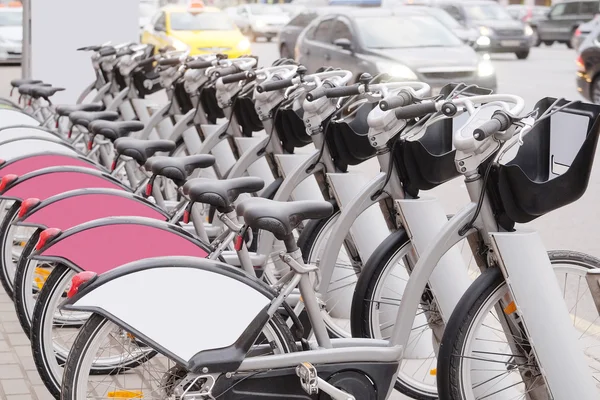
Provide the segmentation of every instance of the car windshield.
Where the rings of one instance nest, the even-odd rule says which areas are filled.
[[[250,10],[253,15],[280,15],[284,14],[284,12],[282,8],[278,6],[272,5],[250,5]]]
[[[21,26],[23,20],[22,11],[12,11],[8,12],[0,12],[0,26]]]
[[[464,8],[469,18],[475,20],[509,20],[514,19],[505,10],[504,8],[497,4],[478,4],[468,5],[464,2]]]
[[[411,15],[413,16],[371,17],[360,17],[356,18],[356,25],[365,47],[374,49],[399,48],[424,47],[444,47],[459,46],[463,44],[459,39],[436,19],[430,16],[422,15]]]
[[[215,30],[226,31],[235,29],[234,25],[226,14],[221,12],[209,12],[194,14],[186,12],[176,12],[171,14],[171,30],[178,31],[200,31]]]
[[[459,22],[455,20],[452,16],[445,11],[439,8],[430,8],[426,11],[445,26],[450,29],[457,29],[462,27]]]

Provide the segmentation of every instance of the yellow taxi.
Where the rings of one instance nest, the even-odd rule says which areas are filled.
[[[189,50],[190,55],[197,55],[215,53],[227,54],[230,59],[251,53],[250,42],[239,30],[227,14],[214,7],[206,7],[202,2],[193,1],[188,5],[170,5],[162,8],[143,29],[142,36],[142,43],[155,45],[157,49],[162,47],[171,46],[178,50]]]

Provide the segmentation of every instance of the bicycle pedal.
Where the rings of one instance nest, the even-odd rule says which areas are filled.
[[[306,363],[299,364],[296,368],[296,374],[300,379],[300,383],[303,389],[306,393],[310,395],[318,393],[318,378],[316,369],[311,363],[305,362]]]

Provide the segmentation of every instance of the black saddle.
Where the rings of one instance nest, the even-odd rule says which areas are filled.
[[[176,146],[175,142],[168,140],[146,140],[131,138],[119,138],[114,143],[117,154],[132,157],[141,167],[145,164],[148,158],[159,152],[170,152],[174,150]]]
[[[41,80],[31,79],[15,79],[10,81],[10,83],[13,88],[17,88],[23,85],[30,84],[41,84],[42,82]]]
[[[333,212],[333,207],[329,202],[308,200],[304,201],[282,202],[257,197],[242,201],[237,207],[237,213],[244,218],[245,224],[255,229],[262,229],[273,233],[277,239],[282,240],[289,238],[293,231],[303,220],[310,219],[319,219],[329,217]]]
[[[112,111],[100,111],[96,112],[84,111],[77,111],[70,114],[69,118],[74,125],[81,125],[87,129],[90,123],[97,120],[101,120],[114,121],[119,118],[119,113]]]
[[[51,87],[51,85],[49,84],[44,83],[40,83],[38,84],[24,84],[18,87],[18,92],[22,95],[26,95],[31,96],[33,90],[38,87]]]
[[[100,103],[89,103],[87,104],[63,105],[57,105],[55,108],[57,114],[62,117],[68,117],[72,113],[78,111],[89,111],[93,112],[102,111],[105,109],[104,105]]]
[[[150,171],[155,175],[162,176],[173,180],[176,185],[180,186],[184,184],[188,176],[197,168],[208,168],[215,164],[215,158],[211,155],[201,154],[182,157],[176,157],[156,156],[148,159],[145,165],[145,169]]]
[[[64,89],[66,88],[54,87],[50,87],[52,86],[47,87],[43,86],[36,86],[38,87],[33,87],[31,90],[31,95],[32,97],[37,99],[42,98],[48,101],[49,101],[49,98],[58,92],[66,90]]]
[[[219,212],[226,213],[234,210],[233,204],[242,193],[254,193],[264,188],[264,182],[262,179],[255,177],[241,177],[232,179],[218,180],[199,178],[188,181],[183,187],[184,194],[188,195],[191,201],[206,204],[213,205]]]
[[[89,132],[91,132],[93,136],[100,135],[113,142],[120,138],[128,135],[132,132],[136,132],[144,129],[144,124],[138,121],[123,121],[101,120],[96,120],[91,122],[90,122],[87,128]]]

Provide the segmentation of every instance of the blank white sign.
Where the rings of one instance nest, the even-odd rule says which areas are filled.
[[[53,85],[63,87],[68,90],[55,94],[52,99],[55,103],[74,103],[86,86],[94,80],[94,76],[89,53],[75,51],[80,47],[102,44],[109,41],[113,44],[139,41],[139,11],[138,0],[29,0],[31,7],[31,76]]]

